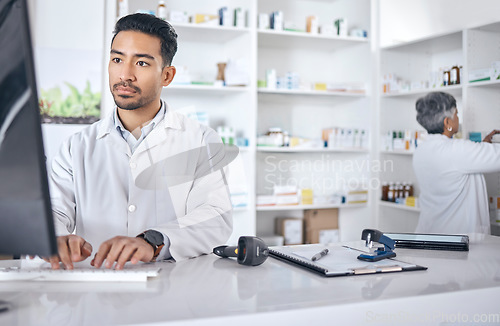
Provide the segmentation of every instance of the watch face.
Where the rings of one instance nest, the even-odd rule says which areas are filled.
[[[153,230],[147,230],[144,235],[144,239],[153,244],[157,246],[159,246],[163,244],[164,238],[163,240],[163,236],[160,232]]]

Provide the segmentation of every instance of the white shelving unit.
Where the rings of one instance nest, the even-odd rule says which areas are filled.
[[[500,127],[500,80],[469,83],[468,72],[474,69],[488,68],[493,61],[500,61],[500,22],[498,22],[416,40],[410,42],[384,47],[381,51],[381,73],[397,73],[405,79],[415,81],[428,79],[428,74],[442,66],[463,65],[461,84],[422,90],[420,89],[407,92],[383,94],[379,98],[381,114],[380,132],[383,133],[389,130],[422,129],[415,121],[415,100],[431,91],[441,91],[449,93],[456,97],[463,137],[468,138],[470,132],[479,131],[485,133]],[[379,201],[378,222],[379,228],[386,229],[397,224],[400,232],[411,232],[416,223],[415,216],[420,210],[385,202]],[[379,151],[382,157],[393,157],[395,171],[381,175],[383,181],[410,181],[414,184],[417,197],[420,191],[414,175],[411,162],[412,152]],[[489,196],[500,196],[500,174],[486,174]],[[409,223],[403,224],[399,222],[406,209],[407,218],[413,219]],[[500,228],[492,226],[492,233],[500,234]]]
[[[370,130],[370,96],[371,92],[370,73],[370,38],[328,36],[291,31],[257,30],[257,78],[264,81],[267,69],[275,69],[279,77],[289,72],[299,73],[303,90],[257,88],[257,135],[264,134],[270,127],[279,127],[294,136],[316,139],[321,138],[321,129],[335,127],[355,128]],[[301,188],[312,188],[315,195],[327,195],[343,189],[324,184],[330,180],[368,178],[370,173],[346,173],[342,167],[329,170],[307,166],[307,162],[314,162],[319,166],[328,166],[334,162],[345,164],[352,161],[361,162],[369,158],[369,150],[354,148],[278,148],[256,147],[256,195],[270,195],[274,184],[294,184]],[[270,13],[275,10],[281,10],[284,14],[284,20],[296,23],[299,28],[305,28],[306,16],[316,15],[321,23],[332,22],[339,17],[347,17],[349,25],[365,29],[370,37],[371,3],[364,0],[348,1],[258,0],[257,13]],[[301,217],[305,209],[339,208],[340,238],[344,240],[359,238],[360,224],[370,224],[370,204],[358,205],[308,205],[257,207],[257,235],[265,237],[274,234],[274,217]],[[309,85],[316,82],[330,83],[353,82],[363,82],[366,86],[365,93],[313,90]]]

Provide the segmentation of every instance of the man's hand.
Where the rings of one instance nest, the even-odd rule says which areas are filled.
[[[126,262],[129,261],[133,264],[140,262],[138,261],[150,262],[154,255],[153,247],[142,238],[132,237],[118,236],[103,242],[91,263],[95,267],[100,268],[106,259],[105,268],[112,268],[114,263],[116,262],[115,270],[122,270]]]
[[[58,236],[57,238],[58,250],[58,255],[43,259],[51,263],[52,269],[60,269],[59,263],[62,262],[66,269],[73,269],[73,262],[78,262],[84,260],[91,255],[92,251],[92,247],[90,243],[86,242],[82,237],[74,235]]]

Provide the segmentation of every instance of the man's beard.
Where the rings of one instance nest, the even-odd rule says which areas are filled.
[[[127,102],[127,99],[131,98],[131,96],[123,95],[117,95],[113,92],[112,93],[115,103],[120,109],[129,110],[135,110],[142,107],[151,102],[152,101],[148,98],[141,97],[134,102]],[[142,90],[136,86],[130,84],[126,82],[121,82],[112,86],[114,91],[119,86],[127,87],[131,88],[135,90],[137,94],[142,95]]]

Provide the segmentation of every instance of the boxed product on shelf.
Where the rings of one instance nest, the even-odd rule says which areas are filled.
[[[241,8],[235,8],[234,11],[234,19],[233,17],[234,25],[235,27],[242,28],[246,26],[246,16],[248,12],[245,11]]]
[[[313,189],[307,188],[303,189],[301,189],[301,204],[304,205],[312,205],[314,202]]]
[[[499,80],[500,78],[500,61],[496,61],[492,62],[490,70],[490,76],[491,80]]]
[[[382,146],[382,150],[389,151],[406,151],[411,152],[415,150],[421,142],[425,140],[425,136],[427,135],[427,131],[418,130],[416,131],[408,130],[393,131],[387,131],[381,138]]]
[[[260,13],[258,16],[258,28],[262,30],[270,29],[270,18],[268,14],[266,13]]]
[[[286,206],[293,205],[299,205],[300,200],[300,196],[298,195],[278,195],[280,196],[275,196],[276,200],[276,204],[277,206],[282,205]]]
[[[304,29],[299,27],[298,25],[293,22],[284,22],[283,30],[293,32],[298,32],[302,33],[306,31]]]
[[[205,24],[210,25],[217,26],[219,22],[219,15],[205,14],[193,14],[195,15],[191,18],[193,23],[198,24]]]
[[[314,83],[313,88],[314,90],[321,91],[326,91],[327,89],[327,84],[325,83]]]
[[[322,139],[325,143],[325,146],[329,148],[369,148],[369,135],[367,129],[363,129],[341,128],[335,127],[331,128],[323,129],[322,134]]]
[[[270,18],[270,28],[274,30],[283,30],[284,24],[284,19],[283,12],[281,11],[275,11],[271,13]]]
[[[303,220],[299,218],[283,217],[275,217],[275,233],[284,237],[284,244],[288,245],[303,244]]]
[[[256,205],[259,206],[272,206],[276,205],[276,198],[275,196],[265,195],[257,195],[256,200]]]
[[[349,204],[356,204],[367,203],[368,201],[368,190],[360,189],[362,190],[350,190],[347,192],[346,199],[346,203]]]
[[[490,75],[490,68],[484,68],[482,69],[478,69],[470,70],[469,73],[469,82],[474,82],[485,81],[490,80],[491,76]]]
[[[222,26],[234,26],[233,17],[230,13],[229,9],[226,7],[221,7],[218,12],[219,16],[219,25]]]
[[[350,30],[349,35],[353,37],[367,38],[368,37],[367,33],[368,34],[366,30],[358,28],[355,28]]]
[[[481,132],[469,132],[469,140],[480,143],[482,140]]]
[[[337,36],[346,37],[348,32],[348,26],[347,19],[345,18],[339,18],[335,20],[334,24],[336,31]]]
[[[174,23],[188,23],[189,21],[189,17],[187,13],[187,12],[182,11],[178,10],[171,10],[169,16],[169,22]]]
[[[308,244],[313,243],[322,243],[324,244],[339,241],[338,218],[338,208],[332,209],[324,209],[304,210],[304,242]]]
[[[418,207],[418,197],[412,196],[410,196],[406,198],[405,203],[406,206],[414,207]]]
[[[306,19],[306,31],[309,33],[314,34],[318,34],[318,30],[319,28],[318,23],[319,25],[317,16],[308,16]]]
[[[218,126],[217,128],[217,132],[221,138],[224,144],[228,144],[231,145],[235,144],[235,140],[236,136],[234,129],[232,127],[224,126]]]

